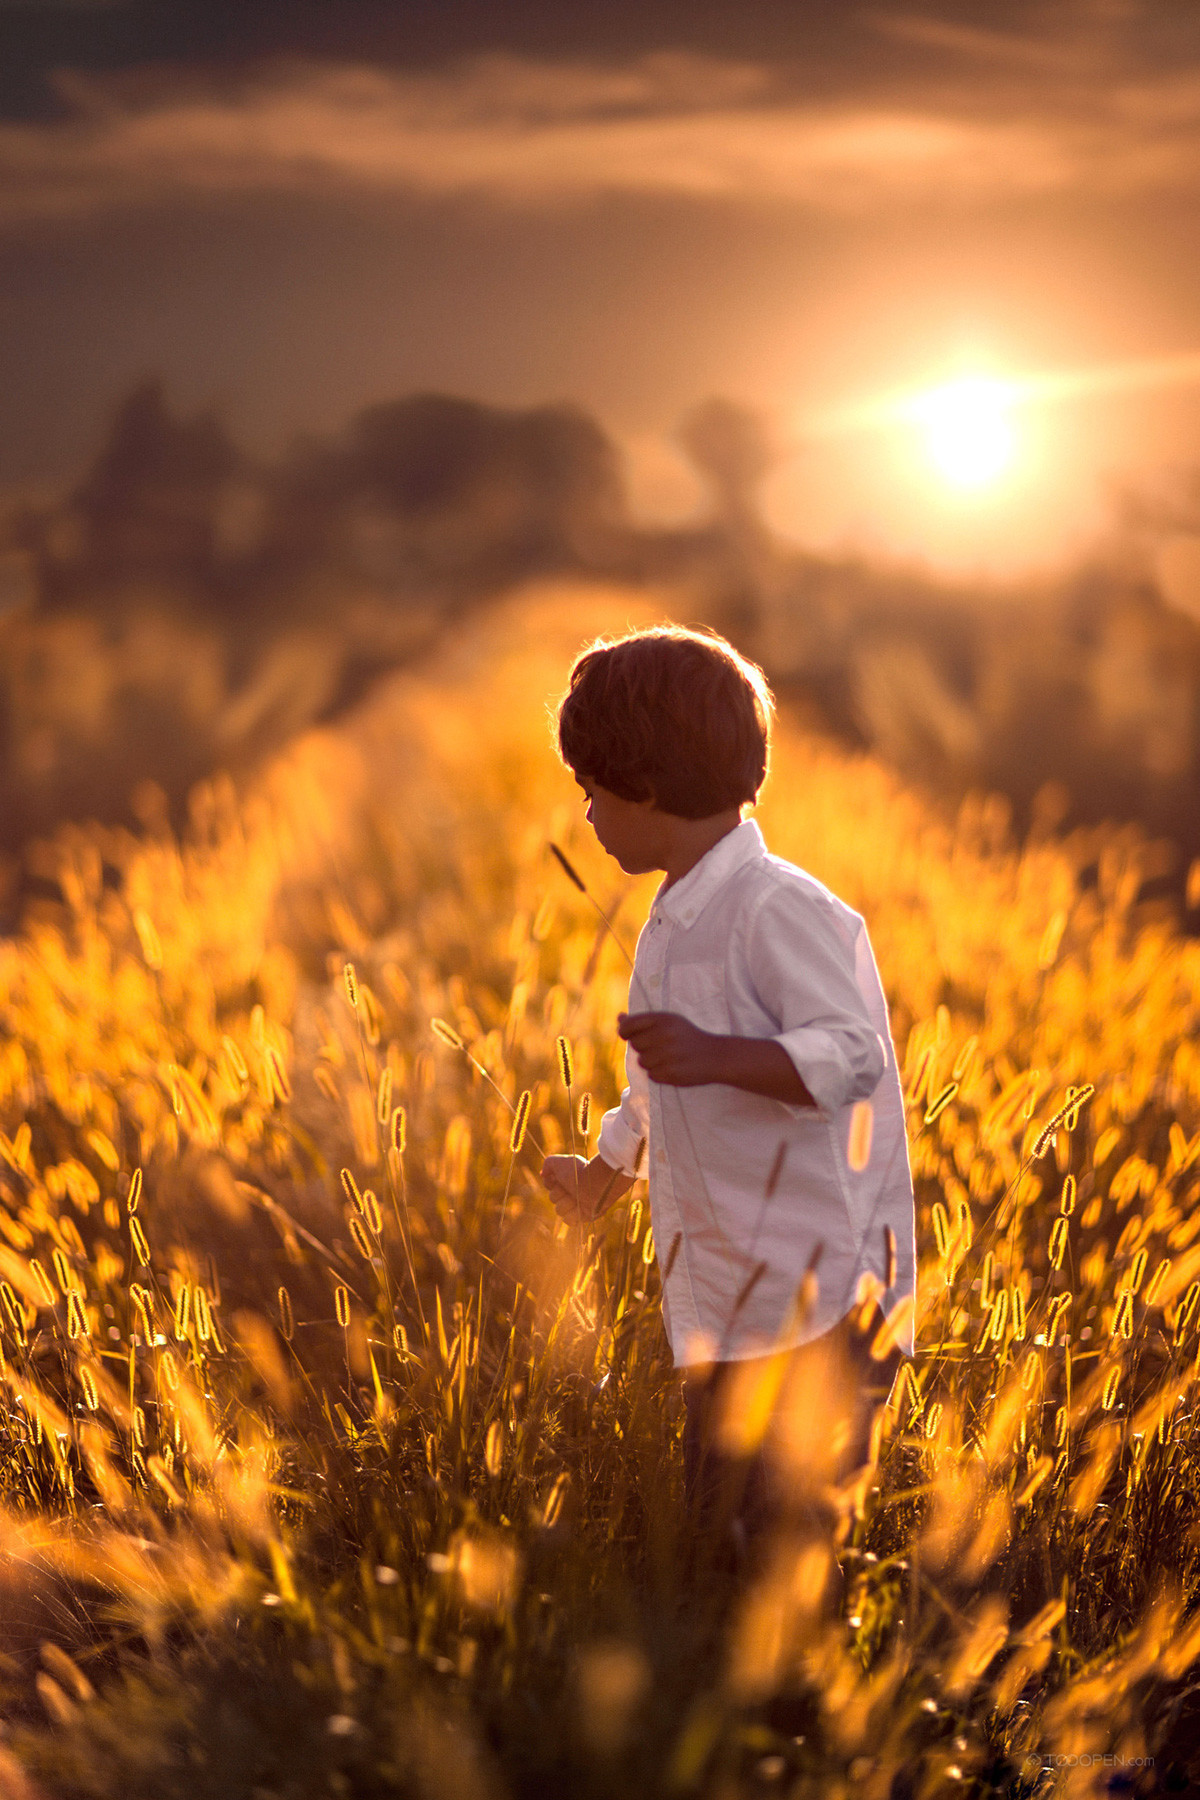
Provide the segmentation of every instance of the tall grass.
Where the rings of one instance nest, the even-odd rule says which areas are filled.
[[[592,1234],[558,1225],[535,1177],[542,1153],[588,1145],[619,1088],[627,964],[545,846],[560,841],[629,944],[654,883],[620,892],[549,753],[543,711],[569,647],[550,614],[517,620],[542,653],[508,651],[504,619],[461,663],[397,685],[348,733],[305,740],[247,798],[218,783],[197,793],[187,840],[64,832],[52,850],[63,898],[0,951],[0,1377],[8,1398],[0,1446],[6,1782],[62,1796],[449,1794],[1088,1792],[1187,1760],[1187,1673],[1200,1653],[1193,1405],[1200,1345],[1200,1053],[1195,1046],[1200,949],[1137,895],[1149,851],[1132,832],[1014,846],[997,802],[970,802],[952,824],[872,764],[783,734],[762,818],[770,842],[826,879],[867,915],[891,1000],[906,1082],[922,1256],[917,1344],[876,1430],[877,1462],[840,1496],[845,1618],[818,1622],[800,1547],[781,1544],[765,1576],[734,1601],[698,1582],[682,1504],[679,1397],[658,1315],[656,1258],[641,1184]]]

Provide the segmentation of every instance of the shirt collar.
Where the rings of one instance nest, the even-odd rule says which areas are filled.
[[[693,867],[685,876],[668,889],[661,888],[655,898],[652,911],[684,925],[692,924],[718,890],[734,872],[748,862],[766,855],[765,841],[754,819],[746,819],[721,838]]]

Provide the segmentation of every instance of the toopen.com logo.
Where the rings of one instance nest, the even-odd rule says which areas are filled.
[[[1137,1769],[1154,1767],[1154,1757],[1125,1757],[1112,1753],[1096,1753],[1062,1754],[1054,1753],[1047,1758],[1045,1766],[1055,1768],[1078,1768],[1099,1767],[1118,1769]]]

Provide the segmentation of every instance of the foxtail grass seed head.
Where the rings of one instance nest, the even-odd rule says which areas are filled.
[[[1067,1218],[1061,1214],[1054,1220],[1049,1239],[1048,1254],[1051,1267],[1056,1270],[1061,1267],[1067,1246],[1069,1231]]]
[[[945,1207],[940,1200],[934,1202],[932,1208],[932,1220],[939,1259],[944,1261],[948,1255],[950,1244],[949,1222]]]
[[[569,1475],[565,1472],[557,1477],[546,1500],[543,1511],[543,1524],[550,1529],[557,1524],[562,1513],[570,1481]]]
[[[994,1257],[992,1252],[988,1251],[985,1255],[981,1271],[980,1282],[980,1306],[986,1311],[990,1310],[992,1303],[992,1285],[994,1266]]]
[[[1052,1304],[1049,1312],[1046,1335],[1047,1345],[1052,1347],[1056,1341],[1058,1332],[1069,1311],[1072,1301],[1072,1296],[1068,1291],[1058,1295]]]
[[[404,1153],[406,1146],[406,1114],[404,1106],[397,1106],[393,1111],[391,1117],[391,1141],[392,1147],[400,1156]]]
[[[1111,1332],[1112,1337],[1131,1338],[1132,1332],[1133,1293],[1127,1288],[1120,1294],[1114,1314]]]
[[[648,1226],[643,1239],[641,1254],[643,1264],[648,1267],[653,1262],[655,1251],[653,1232],[652,1227]]]
[[[386,1126],[390,1117],[393,1080],[393,1072],[390,1066],[385,1066],[380,1074],[377,1088],[376,1115],[379,1123]]]
[[[944,1412],[943,1402],[935,1401],[930,1406],[925,1415],[923,1428],[926,1439],[931,1439],[937,1434]]]
[[[396,1324],[393,1329],[393,1347],[402,1354],[408,1354],[408,1340],[406,1328],[401,1324]]]
[[[90,1326],[81,1294],[76,1289],[72,1289],[67,1297],[68,1334],[71,1339],[90,1336]]]
[[[591,1095],[585,1092],[580,1099],[578,1110],[577,1125],[580,1136],[586,1140],[589,1132]]]
[[[132,1283],[129,1292],[137,1310],[143,1335],[147,1343],[153,1343],[155,1334],[153,1321],[152,1296],[150,1290],[138,1283]]]
[[[1049,1147],[1060,1127],[1070,1130],[1077,1124],[1080,1109],[1094,1094],[1094,1083],[1069,1089],[1067,1100],[1044,1126],[1033,1146],[1032,1155],[1035,1160],[1041,1157]]]
[[[640,1198],[634,1198],[630,1205],[626,1229],[626,1241],[632,1245],[637,1239],[640,1233],[643,1207]]]
[[[239,1047],[231,1036],[227,1034],[222,1037],[222,1048],[226,1059],[238,1081],[242,1083],[248,1081],[249,1071]]]
[[[41,1262],[37,1259],[29,1259],[29,1269],[42,1300],[42,1305],[51,1306],[56,1305],[57,1295]]]
[[[286,1286],[281,1285],[278,1290],[278,1302],[281,1331],[286,1341],[290,1343],[293,1339],[295,1327],[294,1314],[290,1293]]]
[[[973,1241],[973,1221],[970,1207],[967,1201],[961,1197],[956,1201],[955,1218],[955,1229],[959,1239],[960,1247],[964,1252],[970,1249]]]
[[[364,1034],[367,1044],[373,1048],[379,1044],[382,1034],[382,1019],[377,1001],[372,990],[363,984],[360,989],[361,1006]]]
[[[556,1048],[560,1075],[565,1088],[569,1091],[573,1085],[573,1065],[571,1049],[568,1039],[561,1035],[556,1038]]]
[[[347,1199],[360,1214],[363,1209],[362,1195],[353,1173],[347,1168],[342,1168],[340,1172],[340,1180]]]
[[[908,1098],[914,1106],[919,1103],[925,1091],[926,1081],[932,1070],[934,1055],[933,1046],[927,1046],[920,1054]]]
[[[350,1322],[350,1300],[348,1288],[340,1284],[335,1288],[335,1312],[338,1325],[344,1329],[348,1327]]]
[[[161,970],[163,961],[161,945],[155,926],[144,909],[138,908],[133,912],[133,922],[146,967],[155,972]]]
[[[847,1151],[847,1161],[851,1172],[858,1173],[865,1171],[870,1161],[873,1133],[874,1111],[870,1101],[863,1100],[856,1103],[851,1114]]]
[[[129,1223],[131,1242],[134,1254],[139,1265],[145,1267],[150,1265],[151,1259],[150,1250],[146,1236],[139,1220],[136,1216],[130,1216]]]
[[[130,1215],[136,1213],[140,1200],[143,1184],[143,1173],[140,1165],[133,1172],[130,1182],[127,1204],[127,1210]]]
[[[1175,1343],[1179,1344],[1190,1326],[1200,1301],[1200,1281],[1194,1281],[1188,1288],[1177,1312],[1175,1328]]]
[[[677,1231],[672,1240],[665,1263],[662,1268],[661,1278],[664,1285],[669,1282],[682,1246],[682,1231]]]
[[[20,1308],[15,1291],[7,1280],[2,1280],[0,1284],[0,1301],[9,1324],[14,1330],[23,1325],[23,1313]]]
[[[383,1227],[382,1212],[377,1198],[374,1192],[368,1189],[363,1192],[364,1212],[364,1217],[370,1229],[377,1239],[381,1236]]]
[[[431,1028],[435,1035],[446,1045],[457,1050],[465,1050],[465,1044],[458,1032],[443,1019],[435,1017],[431,1019]]]
[[[996,1295],[992,1305],[988,1328],[988,1335],[992,1342],[998,1342],[1004,1333],[1009,1314],[1009,1297],[1007,1289],[1002,1288]]]
[[[196,1332],[202,1345],[210,1342],[212,1330],[211,1311],[208,1299],[204,1289],[198,1285],[193,1289],[193,1305],[195,1317]]]
[[[1076,1204],[1077,1189],[1076,1178],[1068,1173],[1063,1185],[1060,1201],[1060,1212],[1063,1217],[1068,1218],[1072,1215]]]
[[[99,1410],[99,1397],[94,1372],[85,1364],[81,1364],[79,1370],[80,1384],[83,1392],[85,1403],[90,1411],[95,1412]]]
[[[1024,1295],[1020,1287],[1014,1283],[1010,1291],[1010,1305],[1014,1340],[1023,1341],[1026,1336],[1026,1315]]]
[[[1128,1272],[1125,1284],[1131,1294],[1137,1294],[1143,1281],[1148,1259],[1148,1250],[1143,1246],[1137,1252]]]
[[[518,1154],[524,1143],[532,1100],[532,1092],[526,1088],[520,1095],[511,1128],[509,1142],[510,1151],[514,1154]]]
[[[500,1420],[493,1420],[489,1426],[485,1442],[485,1464],[488,1474],[494,1478],[498,1477],[502,1471],[504,1456],[504,1430]]]
[[[61,1248],[55,1247],[52,1253],[52,1260],[61,1292],[65,1297],[75,1284],[72,1271]]]
[[[1144,1303],[1148,1306],[1155,1305],[1172,1265],[1172,1259],[1166,1258],[1161,1261],[1151,1278],[1144,1296]]]
[[[954,1099],[959,1089],[959,1083],[954,1080],[945,1085],[927,1107],[923,1120],[926,1125],[933,1123],[946,1109]]]
[[[275,1045],[270,1045],[267,1050],[267,1062],[273,1088],[281,1101],[288,1102],[292,1099],[291,1084],[281,1056]]]
[[[561,866],[568,878],[581,893],[587,894],[586,886],[564,853],[555,842],[550,842],[548,847]]]
[[[346,998],[351,1008],[356,1011],[358,1007],[358,985],[355,969],[352,962],[346,961],[343,967],[343,979]]]
[[[180,1287],[175,1306],[174,1332],[177,1342],[187,1339],[191,1317],[191,1285],[185,1281]]]
[[[1110,1411],[1114,1404],[1120,1380],[1121,1371],[1119,1365],[1110,1370],[1105,1382],[1101,1399],[1102,1410]]]
[[[348,1221],[350,1234],[356,1247],[365,1260],[371,1262],[374,1252],[365,1228],[360,1218],[356,1215],[351,1215]]]

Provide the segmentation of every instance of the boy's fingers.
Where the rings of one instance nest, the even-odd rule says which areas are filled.
[[[618,1014],[618,1034],[627,1040],[643,1037],[664,1021],[673,1018],[671,1014],[655,1012],[647,1012],[636,1014]]]

